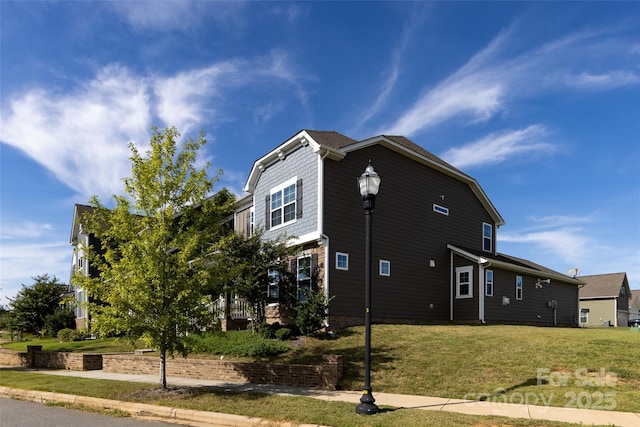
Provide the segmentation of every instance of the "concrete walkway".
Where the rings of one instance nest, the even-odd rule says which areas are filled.
[[[474,415],[493,415],[520,418],[578,423],[589,425],[612,425],[622,427],[640,427],[640,413],[622,412],[541,406],[523,404],[503,403],[499,401],[476,401],[383,393],[378,393],[374,391],[374,396],[378,405],[398,408],[445,411]],[[216,381],[170,377],[167,384],[176,387],[217,387],[221,389],[236,392],[256,392],[290,396],[300,396],[330,401],[339,401],[350,402],[357,406],[361,395],[360,391],[332,391],[245,383],[241,384]],[[148,405],[119,402],[126,406],[118,408],[136,414],[147,414],[190,421],[190,425],[247,426],[266,425],[267,421],[243,416],[186,410]],[[107,373],[100,371],[43,370],[27,369],[27,371],[45,374],[157,384],[158,376]],[[114,401],[99,399],[73,396],[75,403],[87,404],[89,400],[95,401],[93,406],[116,408]],[[20,397],[24,398],[28,394],[35,400],[56,400],[41,392],[24,391]],[[17,390],[0,387],[0,395],[16,394]],[[57,392],[47,394],[61,396]]]

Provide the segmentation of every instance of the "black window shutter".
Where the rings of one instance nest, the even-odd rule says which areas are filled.
[[[302,179],[298,179],[296,185],[297,183],[296,194],[296,218],[301,218],[303,214],[302,200],[303,198],[303,184]]]
[[[270,212],[270,195],[267,195],[265,199],[265,230],[269,230],[270,228],[271,223]]]
[[[297,258],[294,258],[290,260],[290,268],[291,274],[292,272],[295,277],[296,282],[297,280]]]

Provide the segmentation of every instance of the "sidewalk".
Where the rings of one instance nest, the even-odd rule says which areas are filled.
[[[520,418],[579,423],[587,425],[613,425],[623,427],[640,427],[640,413],[635,413],[540,406],[494,402],[486,402],[419,396],[373,392],[378,405],[400,408],[456,412],[471,415],[494,415]],[[290,396],[301,396],[330,401],[346,401],[358,405],[361,394],[359,391],[335,391],[255,384],[240,384],[217,381],[180,378],[170,377],[167,383],[172,386],[198,387],[203,386],[215,387],[234,392],[256,392]],[[191,421],[207,423],[216,420],[223,426],[257,426],[264,420],[240,416],[155,407],[156,411],[150,410],[151,405],[144,405],[144,410],[136,409],[141,404],[127,404],[136,413],[144,412],[166,417],[183,419],[191,413]],[[157,376],[107,373],[98,371],[37,370],[28,368],[29,372],[87,378],[104,379],[155,384],[159,381]],[[114,402],[103,399],[93,399],[103,405],[107,403],[113,408]],[[22,394],[35,395],[36,400],[47,400],[45,396],[38,398],[38,392],[30,392]],[[0,387],[0,395],[6,395],[10,389]],[[77,398],[74,403],[88,404]],[[85,401],[90,398],[81,398]]]

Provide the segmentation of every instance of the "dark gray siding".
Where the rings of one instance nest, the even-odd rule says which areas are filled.
[[[329,271],[331,296],[336,297],[331,301],[330,316],[362,316],[364,304],[364,273],[365,219],[356,179],[364,170],[370,158],[382,181],[373,216],[373,274],[372,315],[374,319],[406,319],[412,321],[449,320],[450,273],[448,243],[482,250],[482,222],[493,224],[492,219],[467,184],[416,162],[390,149],[377,145],[349,153],[343,160],[337,162],[328,160],[324,161],[324,231],[330,239]],[[335,251],[349,253],[349,271],[335,270]],[[390,260],[391,264],[391,277],[378,276],[378,263],[380,259]],[[433,211],[434,202],[449,209],[448,217]],[[429,260],[435,260],[436,268],[429,268]]]
[[[522,323],[529,324],[554,325],[553,308],[547,304],[551,301],[557,301],[556,315],[557,325],[571,325],[575,324],[578,311],[578,289],[575,285],[561,284],[552,280],[550,284],[543,284],[541,288],[536,288],[535,284],[541,276],[530,276],[514,272],[494,269],[494,292],[492,297],[485,297],[485,321],[490,322]],[[523,277],[523,300],[516,300],[515,284],[517,274]],[[510,297],[510,304],[506,306],[503,305],[503,297]]]

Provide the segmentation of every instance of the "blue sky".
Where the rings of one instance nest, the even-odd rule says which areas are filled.
[[[187,137],[205,129],[209,142],[204,156],[212,162],[212,175],[219,168],[225,170],[221,184],[239,195],[254,161],[301,129],[335,130],[359,140],[380,134],[402,134],[476,178],[507,223],[498,230],[498,251],[531,260],[562,272],[579,265],[582,275],[626,271],[632,288],[640,289],[640,3],[634,2],[185,2],[21,2],[1,1],[0,252],[0,305],[38,274],[47,273],[67,282],[71,259],[69,237],[74,203],[86,203],[94,193],[106,201],[113,194],[124,194],[121,178],[129,175],[129,140],[145,146],[152,126],[175,126]]]

